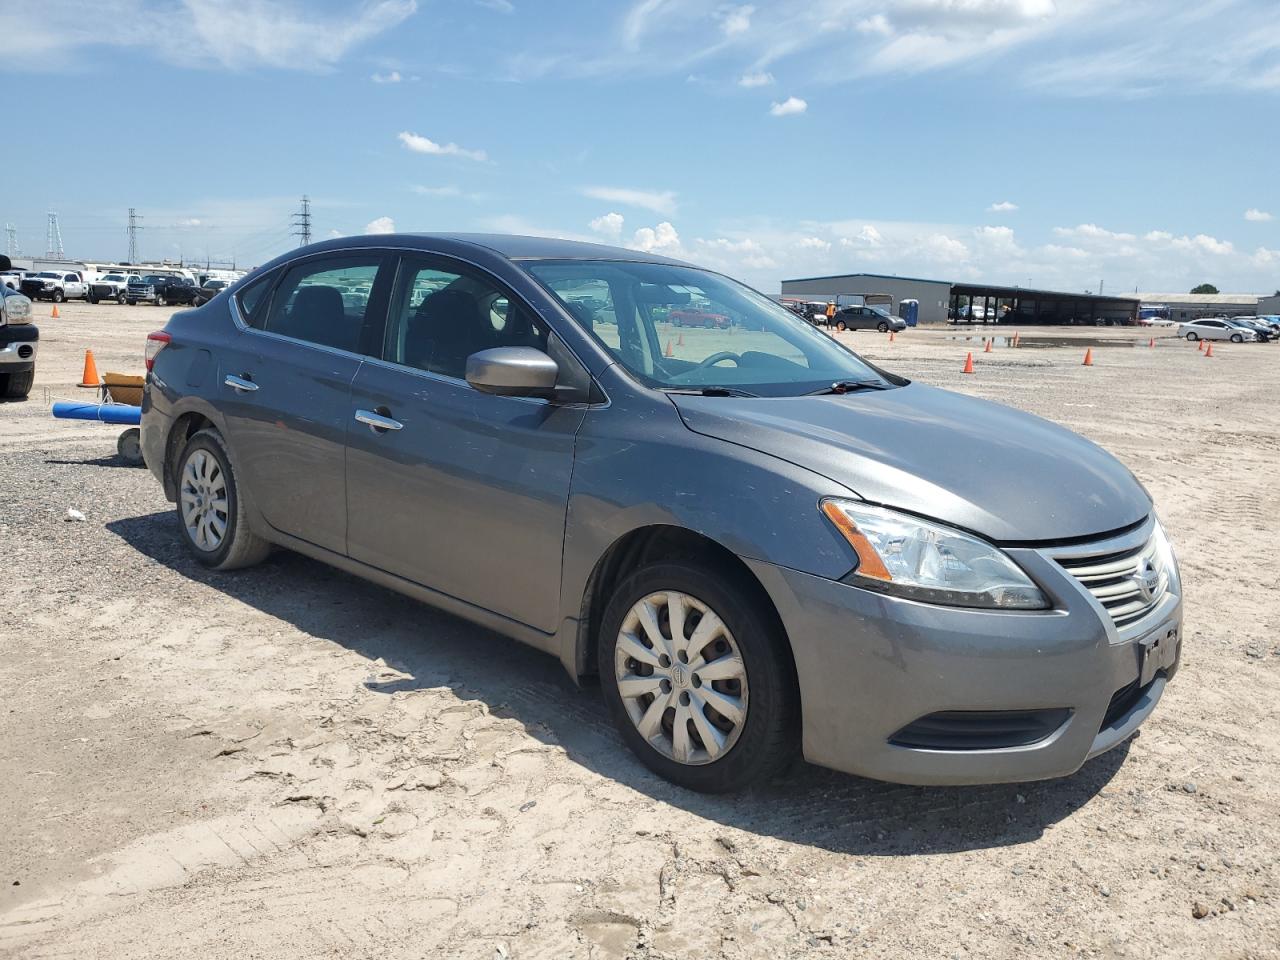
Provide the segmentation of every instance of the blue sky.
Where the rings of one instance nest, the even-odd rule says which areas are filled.
[[[0,186],[0,221],[16,224],[24,252],[44,252],[46,210],[58,210],[67,253],[81,257],[123,257],[128,206],[144,216],[139,255],[263,261],[293,246],[289,222],[303,192],[313,198],[314,238],[384,230],[494,230],[589,238],[660,251],[716,267],[774,293],[781,278],[861,270],[1091,290],[1183,290],[1205,279],[1224,289],[1269,292],[1280,287],[1280,21],[1274,0],[820,0],[784,2],[509,0],[95,0],[0,0],[0,76],[10,128]]]

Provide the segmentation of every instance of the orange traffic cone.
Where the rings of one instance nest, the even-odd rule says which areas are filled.
[[[82,380],[79,386],[83,387],[96,388],[100,385],[99,376],[96,367],[95,359],[91,350],[86,350]]]
[[[1093,366],[1092,353],[1091,348],[1087,348],[1085,356],[1083,361],[1083,365],[1088,366]]]
[[[1212,357],[1213,355],[1212,346],[1211,342],[1207,342],[1204,353],[1205,357]]]
[[[1205,341],[1201,340],[1197,340],[1197,348],[1199,352],[1203,353],[1205,346]]]
[[[992,342],[993,338],[985,340],[984,352],[988,353],[992,352]]]
[[[664,355],[666,357],[673,357],[673,343],[669,338],[665,348]]]
[[[59,318],[60,314],[58,308],[55,303],[52,308],[51,315],[50,313],[51,318]]]
[[[972,350],[967,353],[965,364],[962,372],[965,374],[974,374],[974,363]]]
[[[681,331],[678,336],[677,342],[676,346],[684,346],[683,332]]]
[[[1149,348],[1154,348],[1155,346],[1155,341],[1153,336],[1149,340]]]

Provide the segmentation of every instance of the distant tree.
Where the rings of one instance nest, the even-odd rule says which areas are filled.
[[[1202,283],[1191,289],[1190,294],[1218,294],[1219,292],[1217,287],[1208,283]]]

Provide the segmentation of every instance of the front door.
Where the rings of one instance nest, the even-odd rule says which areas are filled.
[[[381,360],[366,360],[352,384],[347,454],[349,549],[355,559],[548,633],[558,626],[562,549],[576,434],[585,409],[537,399],[492,396],[471,388],[464,379],[467,355],[503,344],[548,348],[548,331],[529,309],[485,273],[444,258],[404,258],[398,272]]]
[[[359,366],[367,325],[381,327],[379,290],[390,285],[389,272],[379,251],[353,255],[332,253],[300,262],[277,279],[271,276],[245,289],[237,298],[245,325],[231,349],[220,355],[217,387],[235,462],[262,517],[275,529],[340,554],[346,552],[346,513],[345,443],[349,420],[350,388]]]

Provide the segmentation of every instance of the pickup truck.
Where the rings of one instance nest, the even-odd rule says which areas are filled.
[[[131,278],[128,282],[125,293],[127,303],[132,306],[139,302],[148,302],[158,306],[164,306],[170,304],[194,304],[199,290],[191,281],[183,277],[160,275],[147,275],[140,278]]]
[[[58,271],[43,271],[27,274],[21,281],[20,292],[32,300],[47,299],[57,303],[70,299],[88,299],[89,285],[84,281],[79,273]]]
[[[0,285],[1,285],[13,290],[19,290],[21,281],[27,274],[27,271],[15,269],[8,269],[10,270],[0,271]]]
[[[34,380],[35,360],[39,336],[38,328],[31,323],[32,307],[30,299],[5,285],[0,284],[0,399],[21,399],[28,396]],[[0,256],[0,269],[8,269],[10,265],[8,257]]]
[[[123,305],[126,301],[126,290],[128,283],[132,280],[138,279],[137,275],[127,275],[119,273],[108,273],[101,276],[89,284],[89,302],[95,304],[103,300],[113,300]]]

